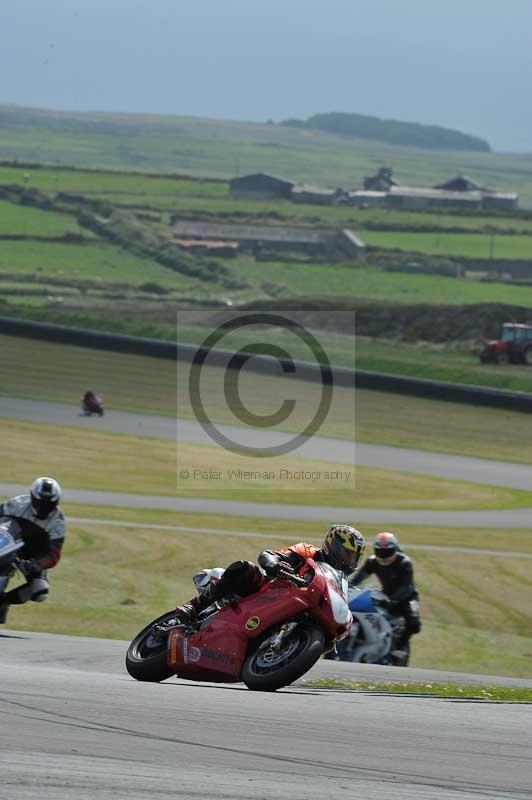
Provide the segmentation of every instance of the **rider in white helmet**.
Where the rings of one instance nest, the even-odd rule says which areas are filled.
[[[39,477],[33,482],[29,494],[18,495],[0,504],[0,524],[7,524],[15,537],[24,540],[24,546],[20,552],[22,560],[21,567],[26,576],[26,583],[4,594],[0,600],[0,624],[5,622],[9,606],[22,604],[28,601],[41,602],[46,599],[49,591],[47,572],[59,562],[66,531],[64,515],[58,506],[61,496],[61,487],[55,479],[48,477]]]

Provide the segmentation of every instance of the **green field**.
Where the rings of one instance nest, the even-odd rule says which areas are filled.
[[[483,386],[493,386],[514,391],[532,392],[532,371],[530,367],[518,364],[509,364],[501,366],[480,363],[477,353],[470,350],[437,348],[417,344],[411,345],[392,342],[379,342],[367,340],[363,337],[356,337],[356,363],[358,368],[393,374],[409,375],[413,377],[432,379]]]
[[[532,307],[532,286],[513,286],[507,283],[453,278],[434,275],[419,275],[385,271],[377,267],[348,264],[296,263],[273,261],[257,261],[245,255],[229,263],[232,274],[245,288],[224,288],[215,280],[202,282],[176,272],[148,258],[135,255],[105,241],[97,241],[93,244],[71,244],[23,241],[0,242],[0,281],[3,273],[10,276],[47,275],[68,280],[91,280],[98,289],[98,282],[120,282],[134,286],[148,281],[180,291],[195,286],[197,298],[212,299],[227,297],[236,302],[281,297],[293,297],[296,307],[298,297],[305,295],[331,295],[389,301],[458,305],[489,302]],[[141,304],[130,322],[142,324],[143,308]]]
[[[81,229],[75,218],[69,215],[51,211],[47,211],[0,200],[0,237],[7,235],[54,237],[69,234],[81,235],[92,238],[92,233],[85,229]],[[1,249],[5,244],[0,244]]]
[[[488,234],[477,234],[473,233],[459,234],[433,232],[429,233],[389,232],[364,231],[363,238],[366,244],[385,249],[390,248],[413,252],[450,256],[464,256],[470,258],[532,260],[532,236],[492,236]]]
[[[375,267],[350,264],[290,263],[275,261],[256,261],[244,255],[235,262],[240,274],[256,286],[267,282],[277,285],[279,296],[324,295],[328,294],[399,302],[438,303],[450,305],[460,305],[472,303],[493,302],[532,306],[532,286],[514,286],[500,282],[483,282],[478,280],[453,278],[434,275],[412,275],[396,272],[387,272]]]
[[[53,193],[62,192],[89,195],[99,195],[103,197],[109,194],[150,198],[170,198],[182,195],[193,197],[223,197],[228,195],[228,183],[219,181],[195,180],[163,175],[155,176],[124,172],[85,171],[80,169],[56,169],[52,167],[32,168],[9,166],[0,166],[0,184],[19,185],[38,188],[44,191]]]
[[[168,269],[152,260],[137,256],[115,245],[102,240],[88,244],[73,244],[27,241],[0,241],[0,272],[13,276],[18,275],[22,279],[27,275],[49,276],[70,281],[92,281],[95,285],[108,283],[123,283],[137,285],[150,280],[175,289],[186,289],[198,283],[194,279]]]

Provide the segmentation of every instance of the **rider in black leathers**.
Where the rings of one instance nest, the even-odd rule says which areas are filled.
[[[389,532],[383,532],[378,534],[373,544],[374,552],[373,556],[368,557],[360,569],[348,582],[354,587],[372,575],[376,575],[381,584],[382,590],[389,598],[389,609],[391,613],[403,616],[406,624],[404,632],[399,641],[395,643],[396,650],[404,654],[405,664],[408,657],[410,636],[421,631],[421,623],[419,613],[419,596],[414,583],[413,567],[411,559],[402,551],[394,534]]]

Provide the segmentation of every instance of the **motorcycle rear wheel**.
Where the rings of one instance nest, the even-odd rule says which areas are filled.
[[[133,678],[140,681],[159,682],[171,677],[174,673],[167,663],[167,642],[166,637],[162,637],[153,632],[154,626],[158,624],[167,624],[177,617],[175,609],[164,614],[152,622],[139,632],[130,644],[126,654],[126,669]]]
[[[241,678],[248,688],[257,691],[273,691],[292,683],[304,674],[318,661],[324,650],[325,642],[324,634],[318,627],[309,625],[298,625],[283,644],[278,654],[263,646],[267,641],[275,636],[277,632],[266,637],[246,660],[242,670]]]

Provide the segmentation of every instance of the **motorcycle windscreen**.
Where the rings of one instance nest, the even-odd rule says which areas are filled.
[[[350,623],[352,618],[347,602],[347,580],[343,574],[326,564],[320,564],[320,568],[327,578],[327,589],[334,621],[339,624],[346,625]]]
[[[5,565],[11,562],[15,553],[23,547],[24,543],[21,541],[16,541],[8,530],[4,528],[0,528],[0,566]]]
[[[371,592],[370,589],[362,591],[357,589],[349,601],[349,609],[354,613],[373,613],[377,611],[372,601]]]

